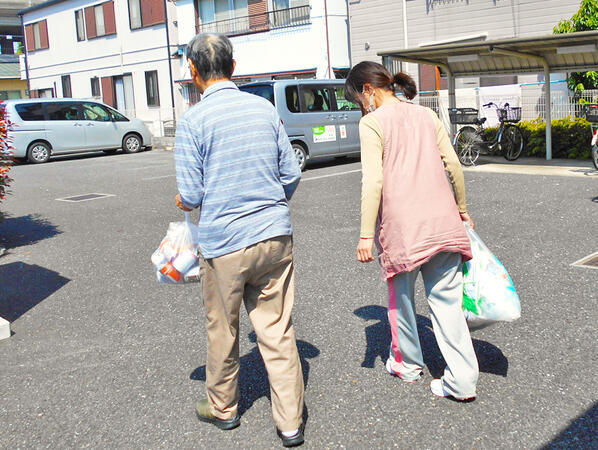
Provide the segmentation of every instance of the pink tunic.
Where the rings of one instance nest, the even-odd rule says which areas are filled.
[[[469,240],[460,216],[452,189],[446,174],[437,143],[435,124],[426,108],[405,102],[384,105],[372,113],[381,125],[384,138],[382,195],[379,208],[376,237],[384,279],[388,279],[400,273],[413,271],[440,252],[452,252],[461,253],[464,261],[471,259],[472,255]]]

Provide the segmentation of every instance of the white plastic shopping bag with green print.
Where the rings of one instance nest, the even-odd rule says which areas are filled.
[[[479,329],[499,321],[511,322],[519,318],[521,313],[520,300],[513,283],[504,266],[493,253],[489,250],[476,232],[466,223],[467,233],[471,243],[473,258],[463,264],[463,309],[470,329]]]

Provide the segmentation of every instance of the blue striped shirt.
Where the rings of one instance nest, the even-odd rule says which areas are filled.
[[[278,114],[270,102],[258,96],[240,91],[234,83],[228,81],[216,83],[207,88],[200,102],[188,110],[178,121],[175,142],[175,159],[177,182],[182,203],[190,208],[200,207],[199,232],[199,244],[203,257],[207,259],[221,256],[277,236],[292,235],[292,229],[288,202],[297,186],[301,175],[295,155]]]

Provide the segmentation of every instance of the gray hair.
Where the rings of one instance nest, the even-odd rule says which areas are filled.
[[[200,77],[205,81],[222,78],[231,78],[233,70],[233,49],[232,44],[226,36],[219,34],[206,33],[196,35],[188,44],[186,50],[187,57],[192,61]]]

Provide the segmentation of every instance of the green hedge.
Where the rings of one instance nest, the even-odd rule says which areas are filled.
[[[552,121],[552,158],[590,159],[592,133],[590,123],[583,118],[577,118],[568,117],[560,119],[556,119]],[[531,121],[522,121],[517,124],[521,129],[524,139],[524,145],[523,156],[546,157],[546,123],[539,118]],[[487,139],[492,139],[497,133],[498,127],[486,128],[486,133]]]

